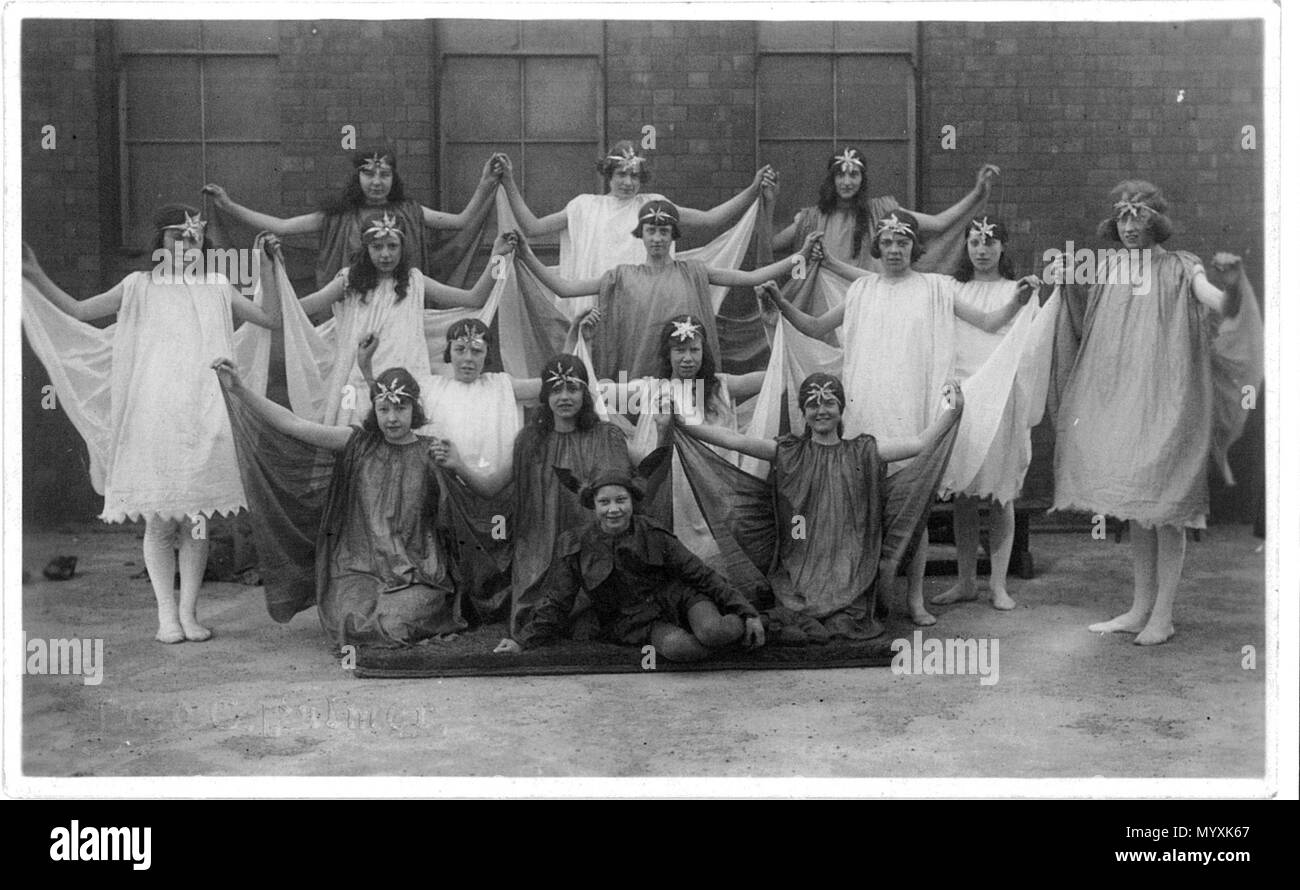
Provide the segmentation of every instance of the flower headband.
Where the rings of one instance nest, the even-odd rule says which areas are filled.
[[[372,401],[376,403],[383,401],[388,401],[394,404],[400,404],[403,399],[414,401],[414,397],[406,391],[405,384],[399,384],[396,377],[388,387],[382,382],[376,382],[376,393]]]
[[[832,166],[838,166],[839,172],[850,173],[856,170],[860,171],[864,170],[865,165],[861,157],[855,149],[847,148],[840,155],[836,156],[832,159]]]
[[[987,215],[981,219],[972,221],[968,230],[979,234],[982,241],[999,240],[995,232],[995,225],[989,222]]]
[[[888,217],[880,221],[877,232],[878,236],[887,233],[902,235],[910,239],[915,240],[915,234],[910,226],[897,218],[895,214],[891,213]]]
[[[385,237],[389,235],[395,235],[400,239],[404,239],[404,234],[400,228],[398,219],[386,211],[382,217],[363,232],[363,238],[367,239]]]
[[[475,330],[466,330],[454,339],[448,342],[459,344],[470,347],[481,347],[486,349],[486,343],[482,332]]]
[[[554,387],[569,386],[586,387],[587,381],[581,377],[576,376],[572,367],[560,364],[556,364],[550,371],[544,382]]]
[[[833,382],[828,382],[808,385],[806,394],[802,402],[804,408],[824,402],[833,401],[843,408],[843,401]]]
[[[1141,216],[1143,210],[1153,214],[1157,211],[1144,201],[1126,197],[1116,202],[1113,206],[1116,211],[1116,219],[1122,219],[1126,216],[1132,216],[1137,217]]]
[[[177,230],[181,232],[183,237],[192,239],[197,242],[202,241],[207,222],[202,219],[200,214],[192,215],[186,210],[184,223],[171,225],[163,227],[163,231],[172,230]]]
[[[701,330],[701,326],[688,319],[683,321],[673,321],[674,330],[669,335],[671,339],[675,339],[683,343],[687,342],[697,336]]]
[[[652,211],[647,204],[647,209],[644,209],[639,217],[639,223],[644,223],[649,222],[655,225],[660,225],[675,224],[679,222],[678,217],[670,210],[662,205],[655,207]]]
[[[360,168],[371,174],[375,174],[381,172],[391,172],[393,168],[389,160],[389,156],[376,153],[365,159]]]
[[[625,169],[633,173],[639,173],[641,166],[646,159],[636,154],[635,149],[630,146],[625,146],[621,153],[608,155],[606,159],[617,162],[619,169]]]

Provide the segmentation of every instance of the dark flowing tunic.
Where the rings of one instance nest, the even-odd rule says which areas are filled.
[[[593,369],[598,378],[617,381],[621,370],[631,379],[658,374],[659,362],[657,352],[660,328],[669,318],[688,313],[702,319],[710,350],[715,357],[721,355],[715,317],[710,296],[707,267],[696,260],[676,260],[659,271],[647,265],[619,265],[602,277],[598,304],[602,317],[592,344]]]
[[[342,453],[316,447],[275,430],[244,399],[242,392],[223,391],[234,437],[237,461],[246,491],[268,609],[273,620],[286,623],[297,613],[317,604],[322,626],[336,643],[400,646],[465,628],[458,596],[448,580],[444,545],[437,532],[439,493],[448,485],[448,475],[428,456],[429,440],[422,437],[408,445],[391,445],[379,434],[355,430]]]
[[[563,483],[555,470],[564,469],[581,482],[592,479],[599,469],[616,468],[630,473],[632,469],[624,433],[609,423],[599,422],[591,429],[562,433],[551,430],[539,436],[535,429],[524,429],[516,439],[513,457],[513,477],[515,489],[515,518],[513,532],[511,632],[516,634],[527,623],[542,594],[542,583],[551,561],[557,539],[567,529],[580,527],[590,519],[590,512],[583,507],[577,494]]]
[[[746,598],[720,575],[706,566],[664,527],[646,516],[632,515],[630,528],[615,537],[606,534],[591,520],[584,529],[566,531],[556,544],[554,560],[545,579],[542,597],[530,621],[516,639],[524,647],[542,644],[562,634],[579,591],[588,594],[597,623],[597,638],[628,645],[640,645],[649,640],[652,627],[658,621],[689,629],[688,610],[698,602],[713,602],[721,614],[736,614],[745,619],[759,614]]]

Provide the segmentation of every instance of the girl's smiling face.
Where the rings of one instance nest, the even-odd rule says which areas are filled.
[[[388,399],[380,399],[374,406],[378,426],[387,441],[393,444],[401,444],[410,438],[413,413],[412,403],[405,400],[395,403]]]
[[[810,401],[804,405],[804,420],[813,433],[824,436],[837,433],[842,414],[838,400],[833,399],[824,399],[814,402]]]
[[[598,489],[594,498],[594,508],[599,526],[602,532],[609,535],[619,534],[630,526],[633,509],[633,499],[627,489],[620,485],[606,485]]]
[[[1144,210],[1136,214],[1126,213],[1116,220],[1116,228],[1121,241],[1127,249],[1151,247],[1153,241],[1149,211]]]
[[[554,416],[567,420],[573,420],[577,418],[583,403],[583,387],[579,384],[561,383],[552,390],[548,397],[548,403]]]
[[[391,275],[396,268],[402,257],[402,242],[400,237],[394,234],[390,234],[380,237],[376,237],[367,242],[367,248],[372,263],[381,274]]]
[[[850,201],[855,197],[861,188],[863,177],[863,171],[855,168],[847,172],[841,170],[835,173],[835,185],[838,198],[844,201]]]

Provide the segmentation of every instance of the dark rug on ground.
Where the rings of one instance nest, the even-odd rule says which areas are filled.
[[[753,651],[740,648],[721,650],[703,662],[675,663],[658,656],[653,659],[640,647],[622,646],[599,642],[567,640],[517,654],[496,654],[491,651],[505,634],[504,624],[485,625],[446,642],[433,641],[408,648],[359,647],[356,653],[355,677],[385,679],[477,676],[636,673],[655,671],[783,670],[870,667],[888,667],[894,655],[891,645],[897,637],[912,641],[913,625],[890,624],[883,635],[868,641],[843,640],[798,646],[768,645]],[[950,627],[944,636],[953,636]]]

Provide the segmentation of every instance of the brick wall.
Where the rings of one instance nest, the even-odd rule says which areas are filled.
[[[1253,282],[1263,285],[1263,150],[1242,150],[1242,127],[1251,124],[1262,141],[1261,25],[1251,22],[1134,23],[1081,23],[946,23],[922,25],[920,162],[923,206],[928,210],[945,207],[970,189],[975,169],[985,160],[1001,165],[1004,180],[994,191],[992,209],[1030,229],[1018,238],[1013,251],[1019,267],[1027,266],[1030,255],[1073,238],[1078,246],[1097,243],[1093,234],[1097,222],[1109,213],[1108,190],[1128,176],[1149,179],[1164,189],[1177,230],[1167,246],[1193,251],[1207,260],[1217,249],[1243,254]],[[940,134],[945,123],[957,127],[957,150],[940,150]]]

